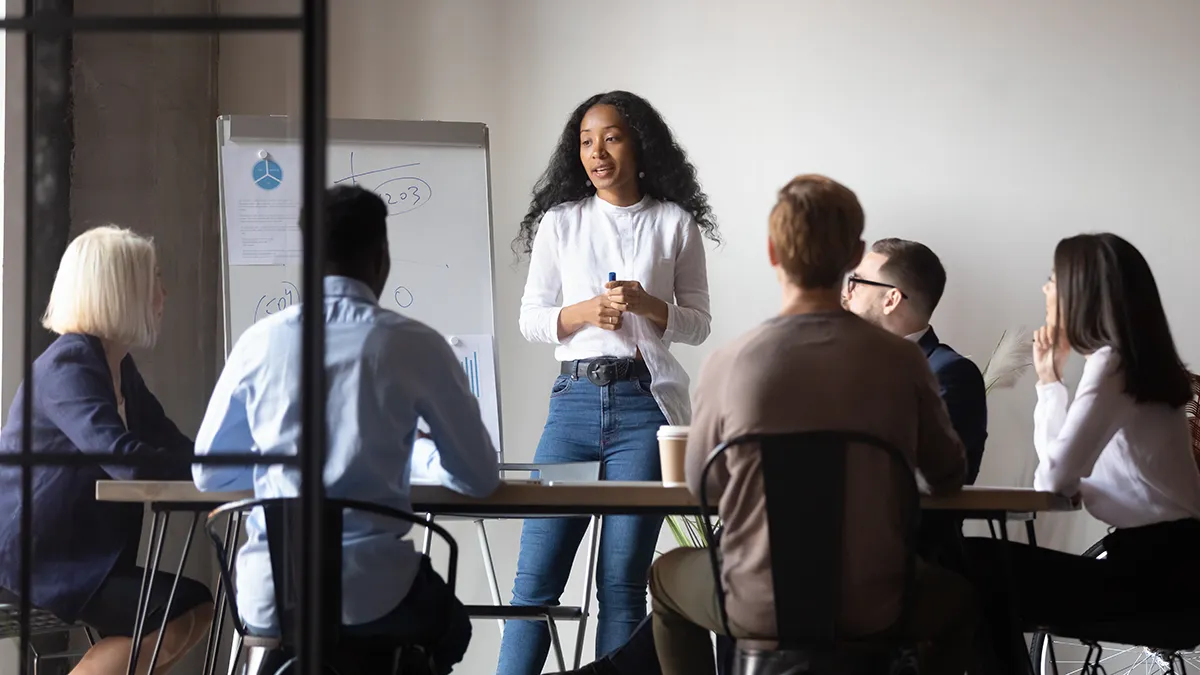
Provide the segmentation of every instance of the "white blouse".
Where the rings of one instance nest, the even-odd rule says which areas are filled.
[[[1192,456],[1190,430],[1185,410],[1160,404],[1140,404],[1124,391],[1125,379],[1120,367],[1119,355],[1107,346],[1088,356],[1073,403],[1066,387],[1061,382],[1037,385],[1038,401],[1035,410],[1035,447],[1040,461],[1034,476],[1034,489],[1081,496],[1085,507],[1096,518],[1118,528],[1137,527],[1186,518],[1200,518],[1200,473]]]
[[[522,335],[529,341],[556,344],[555,357],[561,362],[600,357],[633,357],[639,348],[653,377],[651,391],[670,425],[690,423],[689,376],[668,349],[672,342],[699,345],[709,336],[711,319],[705,254],[700,231],[692,216],[677,205],[647,197],[630,207],[617,207],[595,196],[555,207],[544,214],[535,237],[519,320]],[[647,318],[625,313],[620,330],[609,331],[588,325],[560,342],[558,335],[558,317],[561,309],[603,293],[611,271],[620,280],[636,280],[651,294],[669,304],[667,328],[663,332]]]

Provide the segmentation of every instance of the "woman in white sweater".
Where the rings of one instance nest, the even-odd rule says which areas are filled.
[[[547,420],[533,460],[538,463],[601,462],[605,480],[661,481],[656,432],[661,425],[690,423],[689,375],[670,351],[672,343],[699,345],[710,333],[709,291],[703,238],[719,240],[715,218],[690,162],[661,115],[643,98],[622,90],[595,95],[577,106],[564,127],[545,173],[535,186],[531,203],[513,248],[531,259],[520,312],[520,329],[528,341],[554,344],[559,373],[551,388]],[[595,650],[600,657],[626,642],[646,613],[646,580],[663,519],[659,516],[606,516],[600,536],[596,577],[598,613]],[[531,519],[524,522],[511,603],[516,606],[557,605],[587,523],[586,519]],[[542,621],[510,621],[505,625],[497,672],[501,675],[541,674],[551,641],[547,626]]]
[[[1081,499],[1088,512],[1113,528],[1104,541],[1107,558],[1094,559],[1021,544],[981,539],[968,539],[968,553],[983,599],[994,654],[984,654],[1004,673],[1023,672],[1029,662],[1013,663],[1025,630],[1084,622],[1127,621],[1144,612],[1161,610],[1165,598],[1180,598],[1178,591],[1194,584],[1194,562],[1200,555],[1200,475],[1191,451],[1190,431],[1184,407],[1192,396],[1189,376],[1177,353],[1152,272],[1143,256],[1127,241],[1110,233],[1065,238],[1056,248],[1053,273],[1045,286],[1047,324],[1034,335],[1033,358],[1038,378],[1034,441],[1039,460],[1034,487]],[[1060,376],[1071,351],[1079,352],[1087,361],[1073,401]],[[1006,596],[1004,561],[1011,559],[1015,599]]]

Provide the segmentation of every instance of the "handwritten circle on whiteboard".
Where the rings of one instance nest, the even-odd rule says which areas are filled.
[[[402,285],[396,288],[394,294],[394,298],[397,304],[402,308],[407,308],[412,305],[414,301],[414,297],[410,290]]]
[[[375,188],[375,192],[382,198],[387,206],[389,215],[397,215],[410,212],[425,205],[432,198],[432,190],[428,183],[417,177],[399,177],[384,182]]]
[[[257,302],[254,315],[255,322],[261,319],[284,310],[298,302],[300,298],[300,294],[296,286],[290,282],[285,281],[278,292],[262,295]]]

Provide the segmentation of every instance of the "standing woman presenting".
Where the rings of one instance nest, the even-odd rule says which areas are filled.
[[[720,241],[713,214],[689,161],[659,113],[644,98],[617,90],[591,97],[572,112],[543,177],[539,180],[513,249],[532,256],[519,319],[522,333],[529,341],[555,344],[561,370],[551,390],[548,418],[534,458],[539,463],[601,461],[606,480],[653,481],[662,479],[655,434],[660,425],[690,423],[688,375],[669,351],[670,343],[701,344],[710,332],[709,296],[703,236]],[[646,580],[663,518],[649,516],[611,516],[603,519],[597,575],[598,613],[596,656],[602,656],[625,642],[646,613]],[[528,520],[524,523],[512,605],[557,605],[587,525],[586,518]],[[504,631],[498,671],[501,675],[534,675],[541,672],[550,644],[547,627],[540,621],[508,621]]]

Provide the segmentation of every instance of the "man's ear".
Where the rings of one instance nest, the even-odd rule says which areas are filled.
[[[887,290],[882,299],[883,305],[883,314],[888,315],[897,310],[903,297],[901,293],[898,289],[892,288]]]
[[[779,264],[778,258],[773,242],[768,236],[767,245],[769,261],[772,266],[778,266]]]

